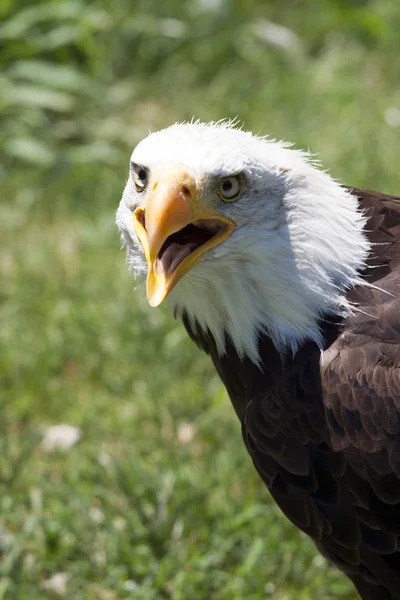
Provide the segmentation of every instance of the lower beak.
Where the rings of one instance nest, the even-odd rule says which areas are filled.
[[[194,177],[186,171],[176,169],[160,173],[153,183],[146,204],[146,208],[136,208],[133,217],[135,231],[143,247],[148,265],[147,288],[147,296],[149,304],[154,307],[159,305],[178,282],[199,260],[206,251],[218,245],[232,233],[234,225],[231,221],[221,216],[205,205],[199,195]]]

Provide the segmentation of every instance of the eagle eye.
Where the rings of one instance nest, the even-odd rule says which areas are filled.
[[[133,174],[133,181],[137,191],[142,192],[146,188],[148,180],[148,173],[146,168],[140,165],[132,164]]]
[[[238,174],[223,178],[220,182],[218,186],[217,192],[220,198],[225,202],[232,202],[236,201],[239,197],[241,193],[243,185],[243,179],[242,175]]]

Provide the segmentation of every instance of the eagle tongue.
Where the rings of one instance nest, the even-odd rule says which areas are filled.
[[[169,245],[167,249],[163,253],[161,258],[157,259],[158,265],[164,273],[171,274],[178,266],[184,259],[187,256],[191,253],[196,246],[196,243],[189,243],[182,245],[174,242]]]

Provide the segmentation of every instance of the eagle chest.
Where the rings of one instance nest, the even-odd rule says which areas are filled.
[[[260,340],[260,347],[263,352],[263,368],[258,367],[249,361],[240,359],[230,348],[226,356],[220,357],[211,351],[212,358],[229,394],[242,425],[242,430],[244,441],[256,467],[265,482],[270,489],[274,486],[284,487],[286,483],[291,482],[310,494],[316,492],[318,474],[323,472],[328,456],[335,455],[330,446],[329,433],[323,404],[319,370],[319,350],[312,347],[300,351],[292,361],[284,363],[274,347],[266,340]],[[334,462],[342,461],[339,457],[330,460]]]

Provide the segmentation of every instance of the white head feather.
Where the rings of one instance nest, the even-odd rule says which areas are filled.
[[[362,283],[359,272],[363,267],[371,246],[363,231],[365,220],[354,197],[318,167],[308,154],[293,149],[287,144],[257,137],[226,122],[204,124],[199,122],[175,125],[151,135],[138,144],[132,155],[132,161],[152,169],[170,165],[181,165],[190,169],[198,180],[203,179],[203,200],[237,224],[234,233],[218,246],[204,253],[201,259],[179,282],[169,295],[168,302],[178,316],[186,312],[193,327],[200,327],[214,336],[219,353],[224,354],[227,333],[240,355],[248,355],[253,361],[258,362],[258,333],[263,330],[269,334],[279,351],[284,352],[287,347],[295,352],[304,341],[313,340],[322,348],[322,339],[319,323],[324,316],[345,316],[352,310],[346,298],[346,290]],[[136,207],[145,205],[145,198],[137,193],[129,176],[117,214],[117,221],[127,253],[130,268],[136,277],[146,274],[147,268],[143,252],[133,228],[132,215]],[[237,203],[227,204],[222,203],[210,182],[217,176],[227,176],[243,172],[246,180],[245,189]]]

